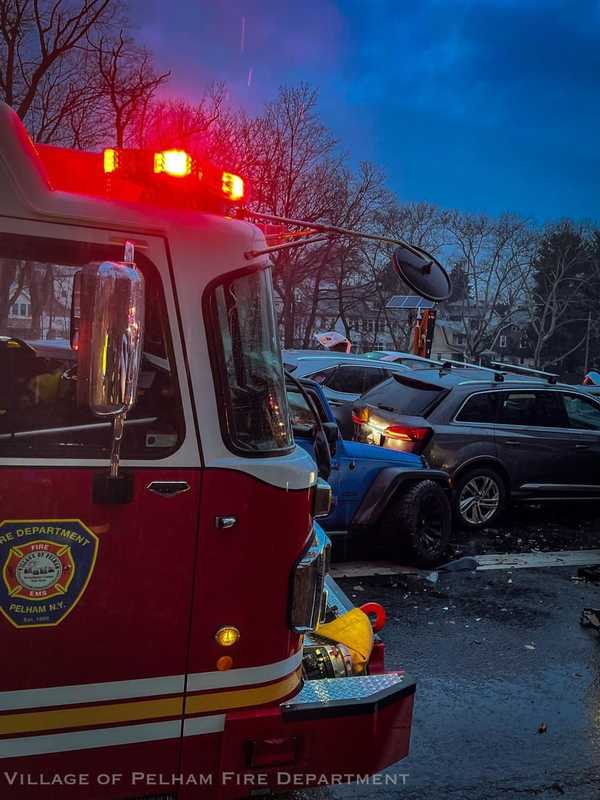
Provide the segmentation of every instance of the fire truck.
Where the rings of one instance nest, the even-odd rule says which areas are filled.
[[[375,773],[408,754],[415,682],[401,670],[383,672],[380,644],[364,667],[303,675],[303,657],[327,611],[325,588],[329,545],[315,518],[328,511],[330,494],[305,450],[293,444],[274,311],[269,257],[275,246],[241,211],[249,189],[240,176],[197,162],[191,154],[177,149],[153,153],[114,149],[92,154],[33,144],[13,110],[0,105],[0,733],[0,797],[159,798],[234,797]]]

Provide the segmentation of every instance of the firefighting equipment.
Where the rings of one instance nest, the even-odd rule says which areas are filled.
[[[330,622],[319,625],[316,630],[317,636],[337,645],[342,645],[348,649],[351,655],[354,674],[360,674],[364,672],[373,648],[373,630],[370,619],[365,612],[358,608],[354,608]]]

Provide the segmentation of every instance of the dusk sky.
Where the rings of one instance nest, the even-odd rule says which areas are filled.
[[[174,71],[169,91],[193,100],[203,85],[217,79],[228,83],[233,103],[254,111],[276,94],[278,85],[306,82],[320,89],[320,115],[353,160],[373,160],[385,171],[389,185],[403,201],[425,200],[449,207],[493,213],[512,210],[540,222],[567,216],[600,221],[600,0],[321,0],[134,0],[141,41],[154,52],[160,65]],[[242,19],[246,25],[242,52]]]

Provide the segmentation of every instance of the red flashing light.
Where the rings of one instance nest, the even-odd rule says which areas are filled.
[[[222,172],[222,191],[226,198],[232,201],[238,201],[243,199],[245,195],[245,189],[244,180],[238,175],[228,172]]]
[[[175,177],[186,177],[192,175],[192,158],[190,154],[185,151],[173,149],[154,153],[154,173],[159,174],[163,173]],[[201,178],[203,174],[199,173],[197,177]]]
[[[52,189],[102,196],[108,195],[134,202],[141,201],[168,207],[217,208],[220,212],[224,204],[240,204],[247,196],[247,185],[242,177],[207,163],[199,162],[190,152],[179,149],[169,149],[158,151],[121,148],[105,148],[101,154],[54,147],[49,145],[37,145],[38,152],[46,170]]]

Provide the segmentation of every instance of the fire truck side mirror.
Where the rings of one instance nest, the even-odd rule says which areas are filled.
[[[106,261],[86,265],[77,275],[74,286],[72,309],[72,343],[77,351],[77,404],[89,407],[95,415],[106,418],[123,417],[135,403],[143,343],[145,299],[143,275],[131,263]]]
[[[397,246],[392,254],[392,267],[399,277],[417,294],[434,302],[440,302],[446,300],[450,296],[452,288],[450,279],[447,273],[440,263],[430,254],[420,248],[409,246]]]

